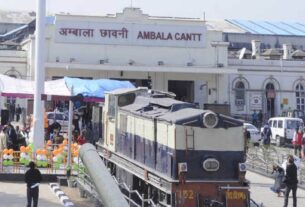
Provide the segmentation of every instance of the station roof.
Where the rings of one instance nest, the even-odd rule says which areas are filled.
[[[229,22],[225,20],[210,20],[210,19],[205,22],[207,26],[207,29],[210,30],[221,31],[227,33],[246,33],[246,31],[240,27]]]
[[[34,20],[36,16],[35,12],[23,11],[8,11],[0,10],[0,23],[20,24],[27,24],[33,20]]]
[[[305,22],[292,22],[274,21],[244,20],[230,19],[225,20],[227,21],[236,26],[237,26],[242,29],[247,33],[265,35],[276,35],[295,36],[305,36]]]

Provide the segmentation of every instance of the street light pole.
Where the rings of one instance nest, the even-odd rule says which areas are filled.
[[[67,176],[69,177],[71,174],[71,165],[72,163],[71,156],[72,158],[71,154],[72,138],[72,127],[73,111],[74,104],[71,99],[70,101],[69,99],[69,108],[68,131],[68,147],[67,164]],[[71,88],[71,93],[73,96],[73,85]]]
[[[34,125],[32,142],[35,149],[40,149],[44,147],[44,130],[43,126],[44,116],[44,106],[41,97],[44,91],[45,71],[44,65],[45,57],[45,28],[46,6],[46,0],[37,0],[36,5],[36,12],[37,12],[36,16],[35,47],[35,82],[34,105]]]

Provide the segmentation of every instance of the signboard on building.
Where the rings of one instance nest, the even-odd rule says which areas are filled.
[[[59,43],[73,43],[96,44],[125,45],[154,46],[184,47],[204,48],[206,43],[206,27],[203,25],[199,26],[189,25],[175,25],[153,24],[118,23],[108,22],[71,21],[58,20],[56,21],[55,36],[55,41]]]
[[[250,110],[262,110],[262,94],[260,93],[251,93],[250,96]]]

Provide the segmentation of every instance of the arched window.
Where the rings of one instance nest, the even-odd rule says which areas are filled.
[[[273,83],[268,83],[266,86],[266,90],[274,90],[275,89]]]
[[[268,83],[267,83],[265,87],[266,101],[267,111],[266,109],[267,115],[267,117],[274,117],[275,115],[275,103],[276,93],[274,83],[270,82]]]
[[[304,87],[303,85],[299,83],[299,84],[296,85],[296,103],[297,109],[304,111],[305,111],[305,92]]]
[[[241,106],[245,105],[245,86],[243,82],[242,81],[238,81],[235,85],[235,105],[237,106]]]

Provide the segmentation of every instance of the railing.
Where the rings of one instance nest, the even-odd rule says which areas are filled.
[[[127,196],[124,197],[126,198],[128,202],[132,202],[134,206],[135,205],[139,207],[144,207],[146,203],[153,207],[157,207],[156,206],[152,199],[145,199],[145,195],[144,194],[140,195],[140,193],[136,190],[131,190],[130,187],[127,186],[126,183],[122,182],[119,182],[113,175],[113,178],[120,188],[125,188],[123,189],[127,190],[128,194],[129,194],[127,198]],[[135,203],[131,198],[132,194],[135,194],[138,198],[139,199],[141,200],[141,206]]]
[[[92,180],[91,180],[89,175],[86,172],[85,168],[80,164],[79,163],[77,172],[78,170],[77,182],[84,188],[85,186],[85,189],[84,190],[80,190],[80,193],[81,197],[85,197],[85,191],[89,192],[90,196],[93,197],[101,203],[102,203],[102,201],[99,197],[97,192],[96,191],[95,186],[93,184]]]
[[[53,154],[54,150],[59,148],[60,144],[51,144],[43,155],[44,159],[39,158],[38,152],[26,151],[28,152],[22,151],[12,151],[12,153],[5,153],[5,150],[0,152],[0,173],[4,173],[21,174],[25,173],[28,168],[28,164],[30,161],[34,161],[42,174],[55,174],[53,175],[62,174],[67,174],[68,163],[67,162],[67,151],[64,150],[60,153],[61,161],[57,161],[52,159],[57,156]],[[12,155],[9,159],[4,157],[6,155]],[[72,170],[71,174],[76,175],[77,172]],[[24,162],[21,161],[24,160]],[[25,157],[22,156],[27,156]]]
[[[0,151],[0,173],[6,173],[19,174],[24,173],[28,169],[27,166],[30,160],[32,160],[37,163],[39,161],[34,153],[28,153],[28,157],[27,162],[22,162],[22,153],[19,151],[15,151],[10,155],[13,156],[9,159],[6,159],[4,153]],[[49,153],[45,155],[47,159],[43,161],[47,164],[43,166],[38,166],[43,174],[57,174],[57,170],[59,170],[60,169],[56,169],[55,164],[52,159],[53,158],[50,152]],[[64,170],[60,170],[66,172],[66,168],[64,166]],[[65,163],[61,163],[65,166],[67,164]],[[8,163],[7,165],[4,163]]]
[[[147,204],[152,207],[157,207],[157,205],[152,201],[154,200],[147,198],[146,200],[144,194],[141,195],[137,190],[133,190],[125,183],[118,180],[113,176],[114,181],[115,181],[120,188],[126,200],[128,201],[129,205],[129,206],[142,207],[146,206],[146,204]],[[94,197],[102,203],[102,200],[99,198],[95,188],[90,177],[86,172],[85,168],[80,164],[78,168],[78,181],[87,186],[86,190],[90,193],[90,195]],[[141,204],[136,203],[132,198],[133,194],[134,195],[141,201]],[[122,190],[126,190],[127,191],[127,195],[122,191]]]
[[[257,204],[254,200],[250,199],[250,206],[253,207],[253,206],[258,207],[263,207],[265,206],[261,203],[262,204]]]
[[[228,59],[228,65],[230,66],[234,65],[255,66],[262,66],[281,67],[304,67],[305,65],[305,61],[301,61],[293,60],[295,61],[289,60],[273,60],[255,59],[241,59],[243,60],[235,59]]]
[[[287,148],[278,148],[272,145],[268,147],[263,146],[257,147],[249,147],[247,154],[247,159],[246,163],[249,170],[251,170],[259,172],[266,175],[267,176],[272,176],[273,166],[274,165],[276,164],[281,166],[284,161],[287,160],[287,155],[292,154],[293,154],[293,149]],[[302,187],[305,183],[305,166],[303,162],[301,161],[300,167],[298,170],[298,175],[299,185]]]

